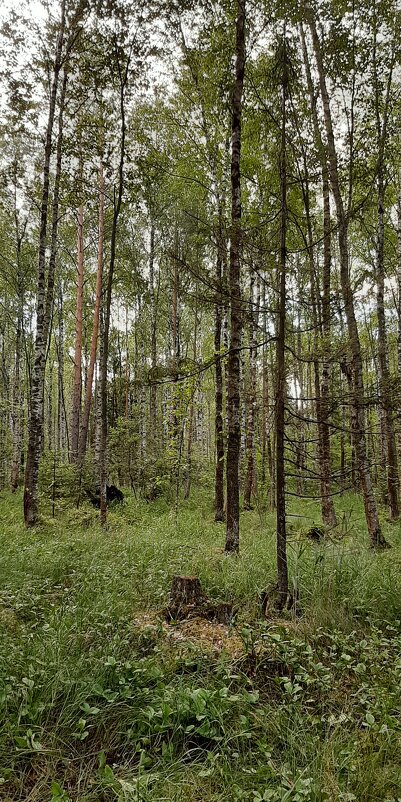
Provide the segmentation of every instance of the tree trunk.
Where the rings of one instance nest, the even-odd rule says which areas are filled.
[[[231,195],[232,199],[231,216],[229,281],[230,313],[230,345],[228,359],[227,382],[227,420],[228,438],[226,464],[227,490],[227,524],[225,549],[226,553],[239,553],[239,461],[241,436],[240,425],[240,356],[242,325],[241,290],[240,279],[241,225],[241,187],[240,168],[242,100],[245,64],[245,0],[237,0],[235,81],[232,94],[232,131],[231,154]]]
[[[378,342],[378,357],[379,367],[381,418],[383,423],[384,437],[382,441],[384,451],[385,471],[387,482],[387,502],[389,506],[390,517],[393,521],[399,517],[399,510],[397,457],[392,404],[392,392],[388,359],[388,347],[384,303],[385,281],[384,250],[384,236],[385,232],[384,219],[385,194],[384,173],[384,152],[387,134],[388,109],[392,75],[392,65],[390,68],[384,105],[383,120],[380,119],[378,79],[376,61],[376,34],[373,49],[373,66],[375,89],[375,99],[378,145],[377,184],[377,229],[376,262]]]
[[[304,32],[302,26],[300,30],[309,97],[312,114],[315,142],[320,159],[322,179],[323,211],[323,290],[321,300],[323,347],[323,358],[322,375],[320,380],[319,362],[315,361],[315,387],[319,442],[318,444],[322,518],[324,524],[330,527],[335,527],[337,523],[333,500],[331,496],[331,464],[330,441],[330,334],[331,324],[330,301],[331,275],[331,230],[329,174],[327,163],[327,156],[320,131],[317,113],[314,90]],[[309,247],[311,263],[311,281],[314,281],[315,273],[313,251],[313,238],[309,210],[309,198],[307,211],[308,225]],[[315,321],[315,332],[317,336],[317,315]],[[317,299],[319,294],[318,289],[315,294]],[[307,162],[305,157],[305,168],[307,168]],[[315,351],[318,344],[316,341]]]
[[[172,463],[171,466],[171,482],[175,489],[175,495],[176,511],[178,507],[180,472],[181,443],[180,420],[179,397],[180,390],[178,380],[179,364],[181,355],[180,350],[180,331],[179,308],[179,277],[178,266],[179,254],[178,233],[176,229],[174,246],[175,252],[173,263],[173,277],[171,313],[171,336],[172,358],[171,370],[173,383],[172,388],[171,425],[171,439],[170,443]]]
[[[266,469],[268,448],[267,443],[269,435],[268,425],[269,417],[269,398],[268,375],[267,352],[267,326],[266,303],[266,283],[264,277],[262,280],[262,322],[263,339],[262,352],[262,400],[261,423],[261,480],[264,487],[266,480]]]
[[[11,475],[11,491],[15,492],[18,487],[20,474],[21,462],[22,434],[22,404],[23,394],[21,376],[22,336],[22,326],[23,322],[22,311],[22,306],[19,302],[15,347],[14,377],[13,390],[12,423],[12,433],[13,445]]]
[[[331,496],[331,475],[332,469],[330,439],[330,372],[331,357],[330,353],[331,337],[331,313],[330,302],[331,280],[331,225],[329,180],[326,161],[322,167],[323,215],[323,282],[322,305],[322,317],[324,344],[324,353],[321,382],[321,440],[322,456],[321,460],[322,482],[322,517],[325,524],[334,528],[337,524],[337,520],[333,500]]]
[[[100,388],[102,383],[102,379],[101,375],[103,362],[104,332],[104,318],[103,305],[101,301],[99,317],[99,332],[98,336],[99,342],[99,351],[98,370],[95,379],[95,394],[94,398],[95,416],[94,439],[94,470],[97,481],[100,474],[101,446],[102,411],[102,401],[100,392]]]
[[[197,389],[197,385],[195,385],[191,394],[188,421],[187,448],[187,461],[185,473],[184,499],[188,499],[190,495],[190,491],[192,478],[192,454],[194,423],[194,406]],[[193,362],[195,367],[197,358],[198,324],[201,330],[201,317],[198,322],[198,288],[196,288],[195,310],[194,321],[193,350]]]
[[[52,247],[47,274],[47,292],[46,288],[46,257],[50,172],[50,164],[57,93],[62,62],[62,56],[65,28],[65,0],[63,0],[61,8],[61,21],[57,41],[49,105],[44,158],[42,193],[40,219],[39,250],[36,311],[36,333],[34,351],[34,361],[31,380],[30,414],[28,430],[28,444],[25,477],[24,500],[24,515],[26,527],[36,525],[38,512],[38,501],[37,497],[39,466],[43,429],[43,400],[46,356],[51,308],[53,298],[54,276],[51,272],[54,267],[58,217],[58,198],[61,168],[64,99],[66,84],[66,72],[64,76],[63,87],[60,100],[56,165],[56,174],[53,198]]]
[[[150,294],[151,302],[151,381],[150,390],[149,413],[150,433],[152,448],[152,456],[155,457],[158,446],[157,417],[157,386],[156,382],[157,354],[157,296],[155,290],[155,273],[154,269],[155,255],[155,228],[153,218],[151,218],[150,233],[149,275]]]
[[[85,456],[88,434],[93,387],[94,371],[95,371],[99,328],[103,273],[104,256],[103,252],[104,248],[104,206],[105,190],[103,166],[101,161],[99,169],[99,199],[98,222],[98,243],[97,266],[94,313],[90,355],[87,377],[85,397],[81,424],[79,446],[79,463],[81,467]]]
[[[215,442],[216,458],[215,481],[214,509],[216,522],[221,522],[225,520],[224,507],[224,437],[223,414],[223,368],[221,355],[222,347],[222,317],[223,313],[222,296],[222,269],[223,263],[222,250],[226,248],[225,240],[222,228],[221,218],[218,233],[216,268],[217,297],[214,310],[215,315],[214,326],[215,384]]]
[[[129,59],[123,69],[119,63],[120,87],[119,105],[121,126],[120,153],[119,159],[117,191],[114,195],[114,205],[110,246],[110,259],[107,280],[104,316],[103,348],[101,359],[100,382],[101,424],[99,448],[100,519],[101,524],[105,527],[107,520],[107,498],[106,494],[107,474],[107,457],[106,453],[108,424],[107,415],[107,371],[112,292],[116,252],[118,222],[122,203],[124,180],[125,143],[126,133],[125,108],[125,92],[128,79]]]
[[[79,455],[79,432],[81,409],[82,375],[82,346],[83,324],[83,300],[84,278],[84,247],[83,224],[84,217],[83,206],[80,205],[77,215],[77,277],[76,300],[76,322],[75,339],[74,362],[73,385],[70,432],[71,462],[77,463]]]
[[[258,281],[256,301],[254,295],[254,277],[252,268],[251,266],[250,282],[249,337],[249,362],[247,402],[247,422],[245,447],[246,461],[246,469],[244,493],[244,509],[251,509],[252,496],[255,491],[255,425],[257,398],[257,334],[259,317],[260,295],[260,285]]]
[[[57,413],[57,448],[59,453],[63,453],[67,449],[69,453],[69,435],[67,425],[64,390],[64,328],[63,305],[63,289],[60,281],[58,293],[58,340],[57,347],[58,369]]]
[[[48,377],[47,382],[48,386],[47,393],[47,449],[49,452],[53,451],[53,360],[52,355],[48,365]],[[49,344],[49,349],[51,346]]]
[[[276,411],[276,504],[277,538],[277,580],[279,599],[277,604],[282,610],[287,602],[288,594],[288,579],[286,521],[285,476],[285,407],[286,385],[285,354],[286,293],[286,270],[287,254],[286,249],[287,227],[287,187],[286,164],[286,110],[288,87],[288,70],[285,35],[283,44],[281,124],[280,163],[280,199],[281,203],[280,220],[280,252],[278,268],[278,308],[276,352],[277,368]]]
[[[322,100],[327,140],[330,182],[336,206],[340,260],[340,279],[349,339],[352,356],[353,386],[353,403],[355,410],[355,420],[354,443],[360,482],[364,500],[365,514],[371,545],[377,549],[387,545],[381,531],[371,477],[370,467],[367,456],[364,407],[364,393],[363,370],[360,341],[354,307],[353,293],[351,288],[349,268],[348,223],[340,188],[336,150],[329,99],[319,39],[317,33],[315,20],[312,16],[309,22],[319,78],[320,90]]]
[[[397,199],[397,368],[398,380],[400,380],[401,374],[401,171],[400,169],[399,180],[399,189]],[[401,466],[401,426],[398,433],[398,455],[399,463]],[[401,393],[399,393],[398,412],[398,416],[401,420]]]

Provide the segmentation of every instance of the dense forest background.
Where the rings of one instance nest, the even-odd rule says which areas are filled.
[[[173,489],[177,502],[215,463],[215,520],[224,518],[224,471],[227,475],[227,550],[238,550],[239,489],[247,509],[256,497],[278,508],[278,537],[285,543],[285,491],[303,496],[321,496],[324,525],[336,526],[335,497],[351,487],[362,491],[372,545],[383,545],[376,506],[386,505],[392,519],[399,516],[397,452],[401,436],[395,419],[400,404],[397,379],[401,361],[401,235],[398,130],[400,108],[398,18],[391,3],[324,6],[320,9],[250,8],[225,6],[108,4],[97,7],[83,2],[54,4],[36,25],[14,10],[4,24],[2,136],[1,482],[15,490],[25,475],[25,516],[28,526],[37,520],[39,482],[45,495],[67,483],[77,502],[88,481],[100,488],[102,521],[106,520],[106,478],[150,496]]]

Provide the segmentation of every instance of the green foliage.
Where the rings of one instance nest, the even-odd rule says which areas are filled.
[[[41,461],[39,477],[39,486],[41,509],[46,516],[50,511],[53,516],[73,505],[78,506],[81,501],[87,499],[87,494],[93,493],[97,483],[91,456],[87,456],[81,471],[75,465],[64,462],[53,453],[46,451]]]
[[[274,519],[268,515],[262,524],[256,511],[243,514],[243,554],[233,562],[221,553],[223,531],[213,523],[209,497],[198,489],[174,517],[163,497],[149,504],[128,494],[125,506],[110,512],[107,536],[100,528],[95,511],[84,523],[81,510],[64,510],[32,533],[23,529],[20,494],[5,497],[0,504],[0,532],[2,550],[0,608],[1,653],[0,670],[0,776],[6,800],[26,797],[28,775],[34,778],[33,798],[64,802],[183,800],[273,802],[380,800],[395,802],[400,795],[401,581],[398,533],[388,525],[385,536],[393,540],[393,552],[375,555],[367,550],[360,499],[346,496],[337,509],[348,518],[347,534],[339,541],[315,545],[302,539],[306,519],[318,520],[318,505],[304,502],[290,508],[297,518],[290,535],[290,571],[300,590],[302,617],[278,621],[258,620],[258,594],[274,576]],[[158,614],[167,601],[172,574],[197,574],[208,596],[232,601],[238,612],[232,629],[201,625],[193,630],[166,624]],[[223,645],[208,640],[213,630]]]

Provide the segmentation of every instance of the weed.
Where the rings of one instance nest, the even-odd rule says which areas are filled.
[[[66,508],[53,518],[45,509],[42,526],[33,532],[23,529],[20,494],[0,500],[0,538],[2,545],[0,608],[0,797],[11,802],[24,799],[58,802],[156,802],[238,802],[304,802],[397,801],[401,796],[401,570],[401,553],[395,528],[389,526],[385,536],[394,543],[391,552],[375,555],[368,549],[359,498],[343,496],[340,510],[347,525],[342,537],[313,545],[302,538],[302,516],[318,522],[318,507],[310,502],[307,509],[291,508],[296,523],[291,533],[290,566],[292,580],[301,597],[302,617],[267,621],[259,620],[259,594],[274,578],[274,522],[268,513],[248,512],[243,518],[241,556],[234,562],[223,557],[221,528],[213,524],[210,498],[199,488],[172,518],[162,497],[149,504],[128,496],[122,509],[110,511],[110,526],[106,537],[89,505],[77,511]],[[192,621],[169,626],[157,616],[167,601],[173,574],[198,575],[208,596],[231,601],[240,612],[232,627]]]

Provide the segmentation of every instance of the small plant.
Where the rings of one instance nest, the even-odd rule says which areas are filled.
[[[52,782],[51,787],[51,798],[50,802],[70,802],[70,798],[67,793],[63,789],[58,782]]]

